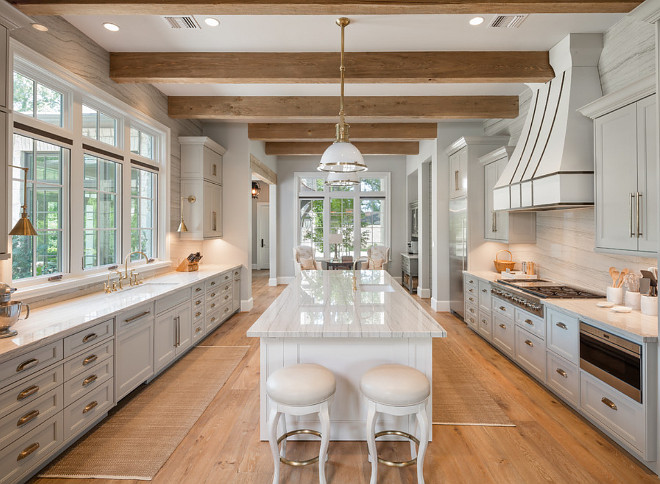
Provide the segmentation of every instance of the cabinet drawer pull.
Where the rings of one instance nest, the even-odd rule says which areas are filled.
[[[473,308],[469,308],[469,311],[474,314],[475,312]]]
[[[474,302],[474,298],[470,297],[469,296],[469,300],[472,302]]]
[[[235,271],[234,274],[236,276],[240,273],[237,271]]]
[[[87,386],[96,381],[98,377],[96,374],[93,374],[85,379],[82,383],[82,386]]]
[[[17,397],[17,401],[23,400],[24,399],[38,392],[40,388],[36,384],[25,389],[19,393]]]
[[[195,292],[200,292],[202,289],[199,287],[195,289]]]
[[[196,329],[196,333],[202,332],[201,331],[201,327],[197,327]]]
[[[224,290],[227,291],[225,290],[230,290],[228,289],[232,286],[228,285],[226,286],[225,286]]]
[[[82,343],[87,343],[94,340],[98,337],[96,333],[90,333],[83,338]]]
[[[469,288],[469,292],[472,293],[475,291],[471,288],[470,290]]]
[[[201,300],[197,300],[195,303],[195,305],[200,305],[202,301]]]
[[[212,303],[211,306],[211,308],[214,308],[216,305],[216,303]]]
[[[471,323],[473,323],[474,325],[475,320],[474,322],[474,318],[470,318]]]
[[[562,369],[558,368],[557,367],[556,371],[558,374],[565,378],[568,378],[567,372]]]
[[[39,360],[35,358],[32,358],[26,361],[25,361],[17,366],[16,371],[17,372],[19,372],[27,370],[35,367],[39,364]]]
[[[225,313],[229,311],[229,309],[227,306],[224,311]]]
[[[82,363],[83,365],[84,366],[85,366],[92,363],[98,359],[98,356],[94,354],[92,354],[84,359]]]
[[[535,347],[534,346],[533,342],[529,340],[525,340],[525,344],[531,347]]]
[[[475,281],[471,280],[470,279],[469,284],[473,284],[474,282]]]
[[[17,423],[17,427],[24,425],[38,417],[40,413],[39,410],[34,410],[24,415],[24,416],[18,419]]]
[[[505,324],[499,324],[499,327],[503,329],[506,329],[507,328]]]
[[[82,413],[84,414],[90,411],[95,408],[98,404],[98,402],[97,401],[93,401],[87,405],[83,410]]]
[[[23,459],[27,457],[37,450],[40,446],[39,442],[34,442],[36,443],[33,443],[29,446],[25,448],[22,452],[18,454],[17,459],[17,461],[21,461]]]
[[[229,278],[229,276],[227,275],[225,275],[225,280],[228,280]]]
[[[613,410],[618,410],[616,404],[606,397],[602,397],[601,402]]]
[[[212,317],[210,321],[213,322],[216,320],[216,317]]]
[[[226,300],[230,297],[227,295],[223,298]],[[471,298],[470,298],[471,300],[473,299]]]
[[[567,330],[568,329],[566,324],[562,322],[558,322],[557,324],[556,322],[556,326],[560,328],[561,329]]]
[[[506,311],[506,307],[502,306],[501,306],[498,308],[502,311]]]
[[[483,289],[481,290],[483,293],[487,293],[488,292],[487,289]]]
[[[209,296],[211,297],[215,297],[216,295],[216,293],[213,293]]]
[[[199,317],[202,313],[198,311],[197,313],[196,311],[195,317]]]
[[[532,325],[533,327],[534,323],[532,320],[528,319],[525,319],[527,320],[523,321],[529,325]]]
[[[214,286],[216,283],[217,282],[213,281],[210,283],[210,286]]]
[[[125,320],[126,323],[130,323],[139,319],[145,316],[150,314],[150,313],[149,309],[148,311],[145,311],[137,315],[130,318],[126,319]]]

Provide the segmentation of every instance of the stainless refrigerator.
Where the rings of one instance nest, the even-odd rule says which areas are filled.
[[[467,198],[463,198],[450,200],[449,205],[449,248],[450,292],[450,310],[464,318],[464,300],[463,271],[467,269]]]

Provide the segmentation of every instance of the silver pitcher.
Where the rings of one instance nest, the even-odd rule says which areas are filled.
[[[25,319],[29,319],[30,310],[29,305],[23,303],[19,301],[11,301],[11,295],[17,289],[9,287],[8,284],[0,283],[0,338],[9,338],[17,335],[17,331],[11,329],[11,325],[20,319],[20,315],[24,305],[27,311]]]

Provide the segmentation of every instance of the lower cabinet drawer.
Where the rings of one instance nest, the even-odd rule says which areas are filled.
[[[40,372],[27,379],[23,380],[4,390],[0,397],[0,417],[10,413],[17,409],[33,402],[46,393],[56,388],[61,388],[63,381],[63,374],[62,365],[57,365]]]
[[[64,379],[68,380],[87,371],[92,366],[114,354],[114,339],[108,339],[108,340],[86,351],[78,356],[68,360],[64,364]]]
[[[475,317],[473,318],[478,319],[479,314],[478,309],[476,305],[468,304],[466,301],[465,308],[465,316],[466,318],[470,316]]]
[[[205,309],[207,314],[208,313],[215,312],[221,307],[221,303],[218,297],[216,296],[212,299],[207,299]]]
[[[465,315],[464,319],[467,325],[474,331],[478,333],[479,329],[478,314],[473,314],[468,312],[468,307],[466,304],[465,311]]]
[[[231,316],[232,312],[232,301],[230,297],[230,300],[224,304],[225,305],[221,307],[219,311],[220,317],[221,322],[223,322],[229,318]]]
[[[581,394],[580,408],[587,414],[637,450],[640,455],[645,455],[645,430],[646,424],[643,405],[624,395],[581,369],[580,374],[581,384],[580,388]]]
[[[490,313],[479,309],[478,326],[480,335],[486,339],[486,340],[491,341],[492,335],[492,317]]]
[[[106,360],[98,363],[94,366],[89,368],[86,372],[79,375],[64,383],[64,405],[67,406],[101,385],[106,381],[113,376],[113,358],[106,358]]]
[[[64,338],[64,357],[67,357],[92,346],[104,339],[114,335],[114,320],[111,319],[97,324],[87,329]]]
[[[64,433],[65,439],[72,437],[79,433],[94,423],[100,417],[106,413],[113,405],[114,398],[113,389],[114,382],[111,378],[103,384],[80,399],[65,408],[63,413],[64,417]]]
[[[478,306],[479,300],[478,295],[476,294],[468,293],[466,292],[464,298],[465,296],[465,302],[466,304]]]
[[[192,338],[194,342],[198,341],[200,339],[204,336],[206,332],[205,322],[204,318],[193,322],[192,331]]]
[[[217,311],[210,312],[207,314],[206,319],[206,331],[207,333],[215,328],[219,324],[221,320],[219,311],[215,310]]]
[[[220,295],[218,299],[220,304],[223,305],[228,303],[231,307],[232,297],[231,287],[228,292],[224,292]]]
[[[575,407],[579,406],[579,386],[580,376],[578,367],[561,357],[554,354],[550,351],[547,351],[547,378],[546,380],[547,386],[560,396],[567,402]]]
[[[492,314],[500,314],[511,319],[513,322],[514,318],[514,313],[515,307],[511,304],[500,299],[496,297],[492,297]]]
[[[514,319],[517,324],[538,337],[545,340],[545,320],[520,309],[515,308],[515,317]]]
[[[58,387],[43,395],[35,400],[0,419],[0,448],[7,446],[62,410],[63,406],[62,388]]]
[[[26,377],[63,359],[63,341],[59,340],[55,342],[29,352],[0,364],[0,386],[5,386]]]
[[[515,330],[515,361],[519,364],[529,373],[540,381],[545,382],[546,372],[546,348],[543,340],[516,325]]]
[[[515,326],[511,320],[498,314],[492,316],[493,321],[492,328],[492,335],[491,342],[500,350],[511,358],[514,358],[515,335],[514,328]]]
[[[56,451],[64,441],[63,428],[63,413],[59,413],[43,423],[12,444],[0,451],[0,483],[16,482],[30,473]]]

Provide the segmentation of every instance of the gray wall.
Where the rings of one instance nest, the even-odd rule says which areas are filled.
[[[294,157],[278,157],[277,164],[278,188],[277,217],[278,221],[277,256],[278,277],[294,277],[294,269],[292,255],[292,251],[296,241],[297,218],[294,218],[295,208],[295,202],[297,195],[294,183],[294,172],[315,172],[319,161],[319,156],[296,156]],[[406,250],[407,237],[405,229],[407,204],[406,197],[406,161],[404,156],[368,156],[364,158],[371,172],[391,172],[391,178],[391,251],[392,266],[389,271],[394,276],[400,277],[401,269],[400,253]]]

